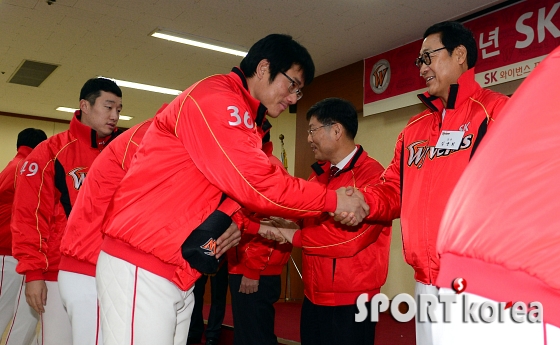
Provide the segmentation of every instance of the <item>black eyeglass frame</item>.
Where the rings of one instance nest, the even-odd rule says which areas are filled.
[[[415,61],[415,63],[416,67],[420,69],[423,63],[427,66],[431,65],[431,57],[430,55],[436,52],[447,48],[444,45],[443,47],[430,51],[426,51],[419,56]]]
[[[295,93],[298,101],[303,97],[303,92],[298,88],[296,88],[296,85],[298,85],[294,80],[285,73],[281,71],[280,73],[282,73],[290,82],[290,86],[288,87],[288,91],[293,94]]]

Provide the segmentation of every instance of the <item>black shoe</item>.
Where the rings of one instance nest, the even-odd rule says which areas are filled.
[[[206,345],[218,345],[219,343],[219,339],[214,338],[210,338],[206,340]]]
[[[189,338],[188,337],[186,345],[187,344],[188,345],[201,344],[201,339]]]

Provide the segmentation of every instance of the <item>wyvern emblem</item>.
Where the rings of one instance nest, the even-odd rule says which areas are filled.
[[[217,248],[216,240],[212,238],[210,238],[206,243],[199,247],[204,250],[204,254],[211,256],[215,256],[216,252],[216,246]]]
[[[85,170],[87,168],[82,167],[78,167],[73,169],[67,174],[73,179],[73,186],[76,190],[80,189],[84,181],[86,176],[86,172],[82,172],[81,170]]]
[[[428,141],[426,140],[422,140],[414,142],[407,146],[409,153],[407,163],[408,166],[416,165],[419,170],[422,167],[427,156],[431,161],[435,158],[444,157],[448,156],[451,154],[460,150],[466,150],[472,146],[473,139],[473,135],[471,134],[464,137],[458,150],[448,149],[439,149],[434,147],[424,146],[420,146]]]
[[[381,94],[388,88],[391,77],[391,70],[390,65],[388,61],[383,59],[376,63],[373,67],[370,78],[370,83],[371,89],[377,94]]]

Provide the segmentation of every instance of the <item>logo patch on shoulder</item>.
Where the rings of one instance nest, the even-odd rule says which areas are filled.
[[[206,243],[199,247],[204,251],[204,254],[211,256],[215,256],[216,252],[216,246],[217,248],[216,240],[212,238],[210,238]]]

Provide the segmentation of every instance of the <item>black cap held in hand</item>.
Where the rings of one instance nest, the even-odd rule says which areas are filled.
[[[226,214],[218,210],[216,210],[200,225],[189,235],[182,245],[181,248],[183,258],[189,263],[191,267],[199,271],[204,274],[213,274],[218,271],[220,260],[215,258],[216,250],[216,241],[227,229],[231,225],[232,219]]]

